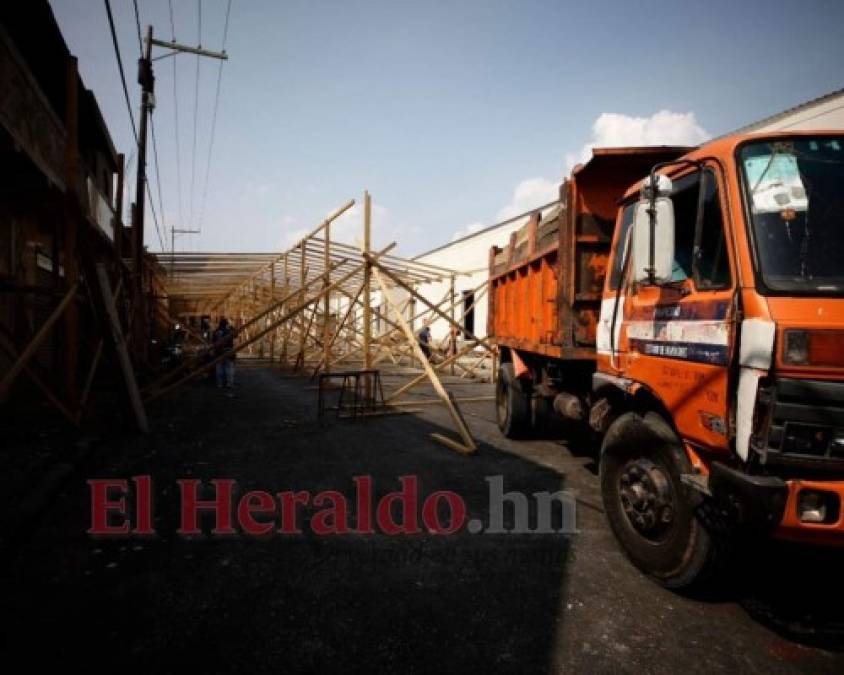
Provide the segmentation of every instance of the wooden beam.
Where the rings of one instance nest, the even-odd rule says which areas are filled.
[[[53,326],[63,314],[65,310],[75,300],[78,282],[74,282],[63,298],[26,347],[0,382],[0,399],[5,398],[13,382],[37,351],[41,344],[48,335]]]
[[[104,302],[108,320],[108,326],[114,345],[131,405],[134,413],[137,426],[142,433],[148,433],[149,429],[146,414],[137,384],[133,368],[122,332],[116,309],[115,298],[112,292],[105,265],[101,263],[96,263],[96,270],[99,286]]]
[[[66,282],[74,287],[79,280],[78,257],[77,246],[80,208],[78,188],[79,184],[78,103],[78,81],[77,58],[68,55],[66,65],[65,90],[65,129],[67,135],[65,149],[65,208],[64,265]],[[65,395],[67,400],[76,401],[78,396],[77,377],[79,358],[79,313],[75,304],[69,304],[64,315],[64,355]],[[53,264],[58,265],[60,261],[54,260]]]
[[[444,387],[422,351],[410,327],[400,311],[391,300],[387,286],[381,275],[381,269],[377,265],[371,270],[384,296],[386,303],[393,309],[394,314],[417,358],[421,363],[436,392],[443,401],[463,441],[463,452],[474,452],[477,447],[463,419],[449,394]],[[447,444],[455,450],[458,444],[452,441]],[[444,436],[436,439],[441,441]]]
[[[277,326],[287,321],[298,314],[311,305],[319,300],[321,293],[316,293],[311,297],[304,300],[291,309],[282,313],[281,317],[249,338],[185,375],[174,382],[149,393],[146,400],[153,400],[171,391],[178,386],[213,367],[219,362],[232,356],[264,336]],[[364,265],[362,263],[331,284],[328,290],[332,290],[340,286],[360,272]],[[396,244],[393,242],[378,253],[370,255],[370,259],[377,260],[379,256],[395,248]],[[158,385],[161,381],[152,384],[148,390]]]

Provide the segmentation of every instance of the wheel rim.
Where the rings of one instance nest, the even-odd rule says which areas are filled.
[[[623,511],[633,529],[644,538],[653,542],[663,541],[668,535],[675,523],[677,511],[674,494],[668,474],[665,468],[646,458],[640,458],[629,461],[624,467],[619,478],[619,497]]]

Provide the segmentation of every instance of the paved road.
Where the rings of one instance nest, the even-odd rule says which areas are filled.
[[[719,597],[686,598],[654,586],[625,561],[604,521],[593,458],[550,439],[513,443],[499,437],[490,402],[464,405],[465,418],[483,445],[478,455],[467,459],[428,439],[431,431],[450,433],[444,411],[427,406],[422,414],[385,417],[361,423],[315,420],[315,393],[306,382],[266,370],[240,368],[235,396],[231,399],[203,383],[196,383],[150,409],[154,432],[148,437],[123,437],[104,441],[24,543],[18,556],[6,559],[0,586],[8,660],[17,652],[33,664],[99,663],[130,671],[167,672],[187,667],[203,672],[301,672],[358,670],[416,672],[689,672],[735,671],[775,673],[844,672],[843,643],[829,627],[840,624],[841,557],[826,553],[797,557],[792,549],[772,545],[739,562],[746,574]],[[354,502],[356,476],[372,476],[374,500],[399,488],[399,476],[417,476],[421,496],[448,489],[462,496],[470,518],[489,519],[488,477],[502,476],[506,489],[530,494],[564,488],[578,496],[576,535],[458,534],[443,536],[424,531],[411,535],[316,535],[306,526],[300,535],[185,537],[176,534],[180,505],[177,478],[235,479],[240,491],[338,491]],[[155,537],[91,538],[88,479],[142,475],[153,476]],[[489,394],[490,386],[456,382],[449,385],[457,395]],[[305,525],[316,509],[301,510]]]

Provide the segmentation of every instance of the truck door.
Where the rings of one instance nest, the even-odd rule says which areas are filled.
[[[723,190],[715,168],[705,168],[675,179],[671,197],[675,214],[675,251],[672,280],[660,286],[629,286],[625,297],[623,322],[620,331],[621,363],[626,377],[647,385],[669,410],[681,435],[688,440],[713,448],[728,448],[728,366],[732,341],[734,277],[723,213],[728,213],[722,202]]]

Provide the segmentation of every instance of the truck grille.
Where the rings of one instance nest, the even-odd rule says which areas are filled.
[[[844,383],[809,380],[780,379],[775,382],[770,411],[770,424],[768,438],[768,462],[813,465],[844,464]]]

